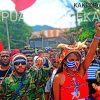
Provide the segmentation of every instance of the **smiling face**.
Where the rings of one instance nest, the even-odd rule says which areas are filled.
[[[81,57],[79,53],[77,52],[74,52],[70,53],[64,61],[65,65],[66,63],[67,68],[71,69],[72,71],[76,71],[78,68],[81,62]]]

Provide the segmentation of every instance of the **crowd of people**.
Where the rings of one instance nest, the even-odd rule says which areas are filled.
[[[46,52],[40,52],[37,54],[24,53],[19,50],[10,52],[6,50],[1,51],[0,54],[0,100],[100,100],[100,69],[96,71],[96,76],[97,82],[92,84],[93,88],[95,89],[95,93],[91,94],[89,94],[89,90],[87,78],[87,71],[90,65],[94,59],[96,55],[95,51],[97,50],[100,38],[100,22],[96,22],[96,32],[94,37],[88,49],[86,43],[84,46],[83,44],[79,45],[79,42],[77,45],[75,44],[70,45],[62,44],[57,47],[61,49],[61,51],[59,52],[54,52],[53,50]]]

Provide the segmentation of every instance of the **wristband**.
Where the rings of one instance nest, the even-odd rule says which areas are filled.
[[[100,36],[96,36],[95,34],[94,39],[100,40]]]

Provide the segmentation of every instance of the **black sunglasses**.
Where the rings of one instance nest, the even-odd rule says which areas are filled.
[[[26,65],[26,61],[17,61],[13,63],[15,64],[13,65],[17,65],[17,66],[21,64],[22,65]]]

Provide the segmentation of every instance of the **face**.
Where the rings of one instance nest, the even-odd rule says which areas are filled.
[[[36,66],[39,68],[43,67],[43,59],[39,57],[36,61]]]
[[[5,52],[6,53],[2,53],[1,56],[1,58],[0,58],[2,66],[6,66],[9,65],[10,61],[10,54],[9,54]]]
[[[76,71],[78,68],[80,64],[80,60],[81,62],[80,58],[81,59],[78,53],[71,53],[71,55],[70,53],[65,61],[65,63],[69,69],[70,68],[72,71]]]
[[[49,58],[49,54],[48,53],[44,53],[43,55],[44,56],[42,57]]]
[[[58,59],[54,61],[53,64],[54,67],[57,68],[59,67],[60,63],[59,59]]]
[[[25,60],[22,60],[18,59],[18,60],[14,62],[15,71],[18,73],[20,73],[20,74],[26,71],[26,67],[27,65]]]
[[[27,61],[30,67],[33,66],[33,58],[31,57],[27,57]]]

